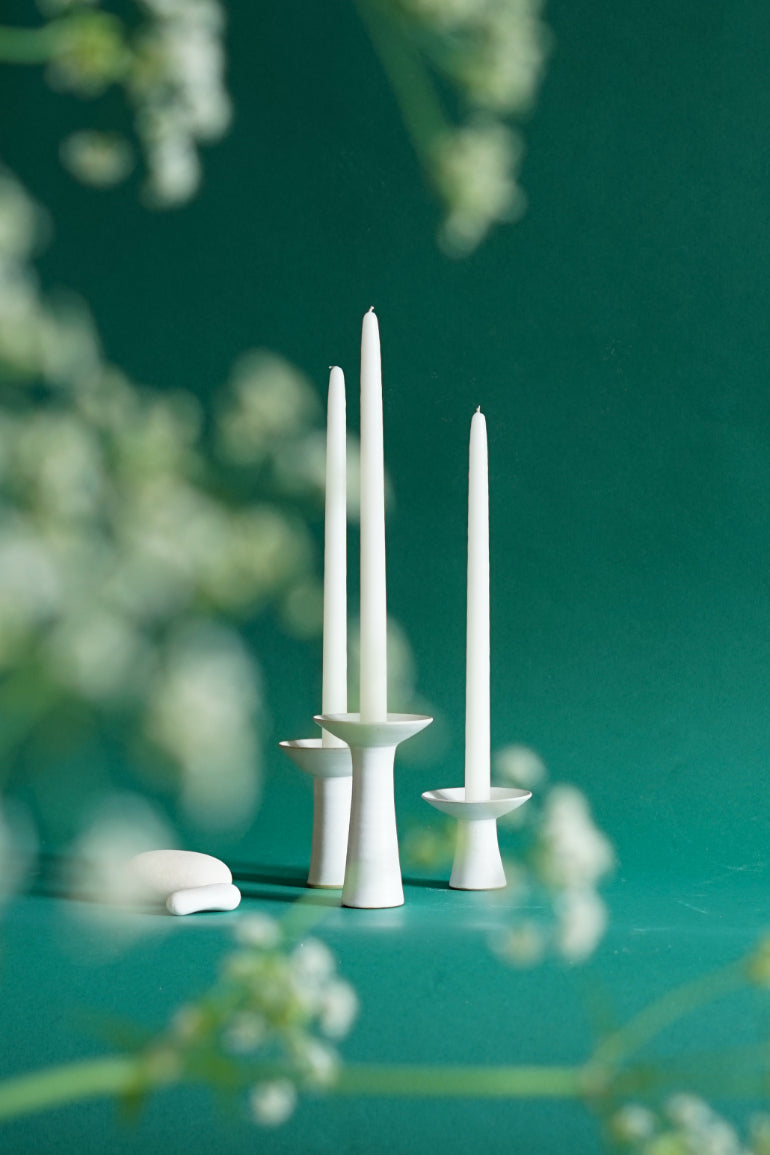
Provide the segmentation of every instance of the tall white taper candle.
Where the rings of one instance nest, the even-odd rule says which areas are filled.
[[[327,415],[325,514],[322,704],[322,713],[344,713],[347,709],[347,572],[346,549],[347,518],[346,429],[346,406],[344,374],[337,366],[330,368]],[[343,746],[343,742],[322,729],[322,746]]]
[[[363,318],[361,352],[361,470],[360,493],[360,715],[363,722],[384,721],[387,715],[387,629],[383,429],[380,340],[377,317],[371,308]]]
[[[486,420],[479,407],[473,416],[471,424],[469,462],[467,593],[466,690],[465,801],[480,801],[490,797],[490,667],[488,458]]]

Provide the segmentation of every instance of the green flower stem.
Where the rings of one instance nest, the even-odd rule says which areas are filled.
[[[65,21],[53,21],[38,28],[30,28],[6,26],[0,26],[0,61],[7,63],[28,64],[38,64],[46,62],[55,52],[58,45]]]
[[[404,122],[418,157],[425,168],[429,170],[435,140],[449,128],[435,89],[419,52],[411,42],[407,33],[398,29],[391,14],[386,19],[375,0],[357,0],[357,8],[393,91]]]
[[[581,1098],[584,1092],[583,1067],[565,1066],[443,1066],[352,1064],[343,1067],[332,1092],[345,1095],[425,1097],[440,1097]]]
[[[125,1094],[135,1088],[139,1069],[135,1058],[121,1055],[43,1069],[0,1082],[0,1120],[8,1120],[18,1116],[30,1114],[66,1104],[106,1096]]]
[[[745,960],[729,964],[725,967],[675,987],[647,1006],[620,1028],[604,1038],[595,1049],[588,1066],[594,1068],[597,1075],[604,1069],[617,1067],[666,1028],[703,1005],[740,988],[746,982],[746,967]]]

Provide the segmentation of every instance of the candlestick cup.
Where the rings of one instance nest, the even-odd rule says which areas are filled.
[[[352,792],[352,771],[350,749],[345,745],[323,746],[321,738],[284,740],[279,746],[299,768],[313,777],[313,827],[308,885],[312,887],[341,888],[344,882]]]
[[[401,906],[404,900],[397,835],[393,777],[395,753],[398,745],[429,725],[432,720],[429,716],[389,713],[384,721],[362,722],[359,714],[321,714],[314,720],[349,746],[352,766],[352,793],[349,834],[342,902],[344,906],[370,909]]]
[[[489,798],[478,801],[466,801],[464,786],[429,791],[422,794],[423,799],[439,810],[457,819],[458,825],[456,850],[449,885],[455,889],[476,890],[497,889],[505,887],[507,883],[499,848],[497,828],[497,819],[522,805],[532,797],[531,792],[523,789],[490,787]]]

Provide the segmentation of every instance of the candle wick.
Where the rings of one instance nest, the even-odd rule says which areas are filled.
[[[476,411],[478,413],[480,413],[480,405],[478,405]]]
[[[367,311],[370,313],[374,312],[374,306],[370,306],[369,310]]]

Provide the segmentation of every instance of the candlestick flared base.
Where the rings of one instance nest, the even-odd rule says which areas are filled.
[[[359,714],[321,714],[314,720],[350,747],[352,770],[352,794],[348,845],[342,901],[343,906],[371,909],[401,906],[404,901],[396,823],[393,773],[396,747],[431,723],[432,718],[420,715],[388,714],[386,720],[375,722],[362,721]]]
[[[489,799],[466,802],[464,786],[424,792],[422,796],[430,805],[458,820],[457,844],[449,884],[454,889],[476,890],[499,889],[505,887],[507,882],[498,845],[497,826],[498,818],[524,804],[532,796],[530,791],[514,788],[491,787]]]
[[[347,746],[323,746],[321,738],[282,740],[280,747],[300,769],[313,776],[314,807],[310,866],[307,881],[309,887],[340,889],[344,884],[352,790],[352,769],[350,751]]]

